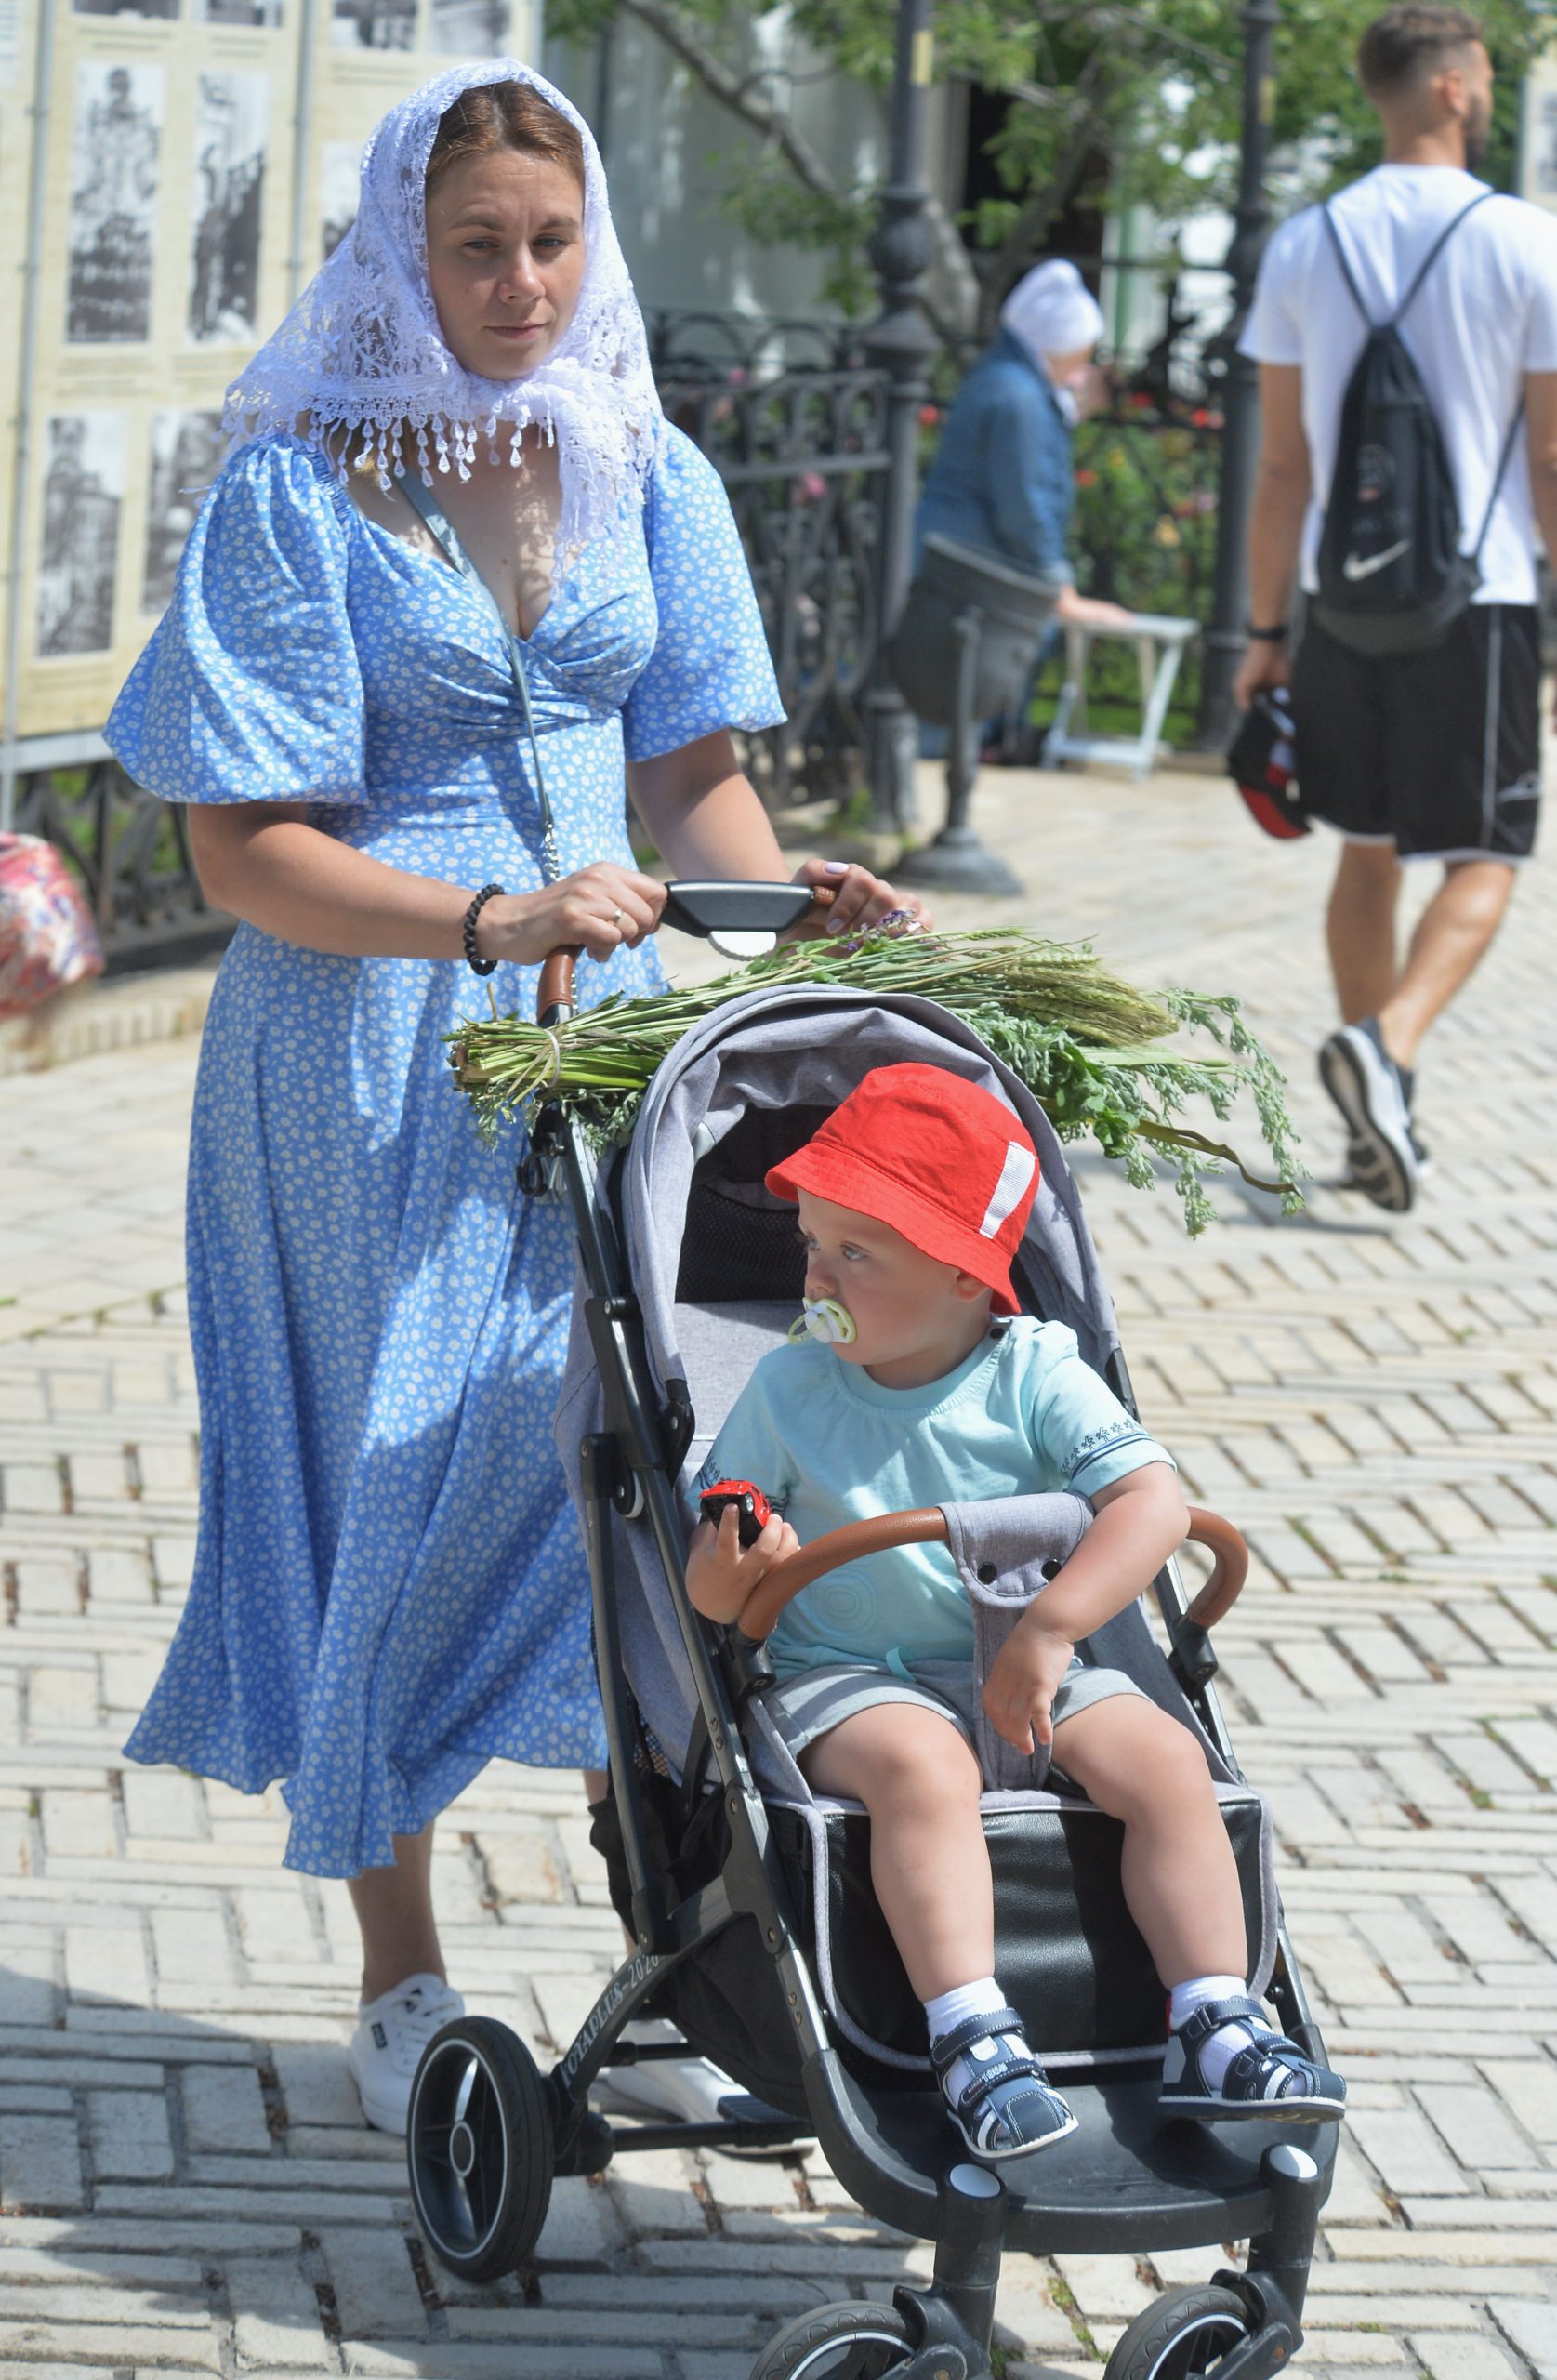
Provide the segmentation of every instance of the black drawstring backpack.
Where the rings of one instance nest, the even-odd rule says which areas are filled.
[[[1440,644],[1481,585],[1480,558],[1522,415],[1522,401],[1505,441],[1474,550],[1461,552],[1459,507],[1444,440],[1417,366],[1398,327],[1451,235],[1492,192],[1484,190],[1440,233],[1390,320],[1376,325],[1369,317],[1328,205],[1322,211],[1343,276],[1368,332],[1345,392],[1332,485],[1319,548],[1313,616],[1338,641],[1366,654],[1401,654]]]

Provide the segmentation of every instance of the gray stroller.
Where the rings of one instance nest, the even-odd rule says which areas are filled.
[[[1090,1518],[1081,1499],[1049,1495],[887,1516],[817,1540],[764,1583],[770,1607],[741,1630],[716,1631],[691,1610],[682,1572],[695,1474],[736,1391],[798,1311],[803,1266],[793,1214],[761,1187],[768,1168],[800,1145],[869,1068],[914,1059],[956,1070],[1009,1102],[1038,1147],[1042,1185],[1014,1271],[1027,1311],[1073,1328],[1084,1357],[1131,1402],[1110,1301],[1059,1142],[1031,1096],[966,1025],[926,999],[788,987],[737,998],[681,1041],[650,1085],[629,1148],[597,1168],[580,1130],[553,1109],[537,1118],[521,1179],[572,1204],[581,1253],[573,1341],[556,1428],[589,1550],[596,1656],[611,1752],[611,1792],[594,1812],[594,1837],[635,1947],[548,2075],[495,2019],[463,2018],[429,2045],[414,2087],[407,2145],[412,2193],[429,2246],[450,2269],[473,2280],[514,2270],[534,2249],[554,2175],[599,2173],[614,2156],[666,2145],[776,2147],[814,2135],[841,2184],[877,2219],[936,2243],[932,2284],[818,2308],[787,2324],[758,2359],[750,2380],[986,2380],[1002,2250],[1134,2254],[1249,2240],[1248,2268],[1167,2293],[1128,2327],[1105,2380],[1263,2380],[1294,2356],[1317,2223],[1334,2161],[1336,2126],[1173,2122],[1158,2109],[1166,1999],[1120,1892],[1118,1825],[1075,1795],[1035,1787],[1030,1765],[992,1734],[982,1743],[1000,1982],[1080,2121],[1060,2146],[993,2168],[971,2162],[946,2117],[927,2054],[924,2020],[869,1884],[868,1819],[861,1806],[812,1795],[756,1691],[770,1673],[762,1642],[788,1594],[868,1547],[942,1538],[972,1599],[983,1661]],[[1216,1567],[1191,1605],[1171,1563],[1155,1583],[1166,1653],[1139,1606],[1108,1623],[1090,1645],[1196,1733],[1212,1771],[1243,1884],[1251,1990],[1271,1999],[1288,2035],[1325,2061],[1273,1891],[1267,1810],[1239,1773],[1216,1700],[1208,1629],[1236,1596],[1247,1557],[1229,1523],[1195,1514]],[[663,2015],[741,2086],[719,2122],[610,2124],[587,2100],[602,2070],[680,2051],[622,2041],[630,2019]],[[795,887],[672,886],[669,921],[703,932],[788,924],[808,897]],[[572,959],[560,953],[542,974],[540,1021],[568,1013]]]

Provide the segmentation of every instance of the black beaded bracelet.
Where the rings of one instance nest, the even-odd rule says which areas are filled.
[[[1246,631],[1247,637],[1252,641],[1275,643],[1285,642],[1287,635],[1287,624],[1283,623],[1270,627],[1248,626]]]
[[[468,966],[478,976],[484,977],[491,974],[498,962],[495,959],[480,958],[476,944],[476,929],[481,911],[490,898],[504,894],[505,887],[499,882],[489,882],[479,891],[471,901],[465,914],[462,930],[464,953]]]

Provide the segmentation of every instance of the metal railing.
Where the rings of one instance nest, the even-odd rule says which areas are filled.
[[[889,373],[864,360],[860,327],[690,312],[650,317],[650,340],[666,414],[707,454],[726,485],[750,567],[786,716],[785,725],[740,738],[743,760],[769,807],[849,800],[864,783],[866,730],[864,704],[879,642],[878,577],[887,483]],[[1122,393],[1118,409],[1078,432],[1075,545],[1084,585],[1141,608],[1207,616],[1220,425],[1214,387],[1173,365],[1165,344]],[[220,938],[231,922],[206,908],[191,862],[185,816],[131,785],[95,736],[45,739],[19,772],[16,827],[46,836],[63,851],[90,898],[112,965],[134,964],[186,943]],[[949,395],[964,358],[946,357],[935,378]],[[923,437],[929,453],[939,408],[926,406]]]

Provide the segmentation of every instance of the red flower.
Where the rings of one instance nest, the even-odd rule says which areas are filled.
[[[1075,484],[1080,488],[1089,488],[1094,486],[1097,483],[1098,474],[1095,470],[1089,469],[1076,469],[1075,476]]]
[[[918,422],[921,427],[930,428],[937,425],[942,418],[941,410],[937,404],[928,403],[921,405],[918,412]]]

